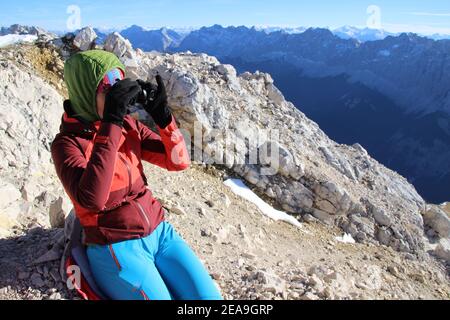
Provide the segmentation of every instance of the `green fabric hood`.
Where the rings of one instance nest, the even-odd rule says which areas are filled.
[[[91,50],[77,53],[67,60],[64,67],[64,80],[66,84],[72,108],[75,117],[80,117],[86,121],[93,122],[100,120],[97,110],[96,103],[96,92],[98,86],[107,72],[115,68],[120,68],[125,74],[125,67],[115,55],[109,52],[101,50]]]

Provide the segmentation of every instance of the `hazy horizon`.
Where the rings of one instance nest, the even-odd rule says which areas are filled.
[[[73,1],[41,0],[19,0],[3,3],[0,19],[5,26],[15,24],[39,26],[47,30],[67,32],[89,25],[105,30],[121,30],[135,24],[151,30],[167,27],[171,29],[198,29],[204,26],[219,24],[225,27],[230,26],[262,26],[292,28],[301,27],[317,27],[335,29],[346,25],[379,29],[394,33],[413,32],[424,35],[441,34],[450,34],[450,1],[439,0],[428,2],[418,0],[398,1],[378,0],[380,1],[351,0],[341,3],[329,0],[314,3],[291,0],[265,1],[249,0],[156,0],[150,1],[138,0],[128,3],[115,0],[99,0],[95,2],[84,0]]]

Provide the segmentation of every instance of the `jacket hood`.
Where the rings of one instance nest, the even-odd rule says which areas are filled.
[[[115,68],[120,68],[125,74],[125,67],[114,54],[103,50],[91,50],[77,53],[67,60],[64,67],[64,80],[67,87],[72,108],[74,112],[74,117],[81,118],[89,122],[99,121],[100,117],[97,112],[96,101],[96,94],[98,86],[108,71]]]

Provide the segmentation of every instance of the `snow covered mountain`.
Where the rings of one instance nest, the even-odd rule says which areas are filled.
[[[25,26],[17,24],[15,24],[8,27],[1,27],[0,30],[0,35],[2,36],[11,34],[22,35],[35,35],[37,36],[41,34],[45,34],[48,32],[47,31],[39,27],[29,26]]]
[[[296,34],[301,33],[307,30],[309,28],[305,27],[285,27],[267,26],[255,26],[255,29],[259,31],[263,31],[266,33],[279,32],[279,31],[290,34]]]
[[[332,33],[339,37],[343,39],[353,39],[357,40],[361,42],[381,40],[391,35],[392,37],[399,34],[391,33],[381,29],[363,28],[351,26],[344,26],[339,28],[333,29],[329,29]],[[309,27],[281,27],[271,26],[266,27],[262,26],[263,27],[256,27],[256,30],[261,31],[268,33],[277,32],[281,32],[289,34],[297,34],[305,32]]]
[[[24,35],[12,34],[8,34],[6,35],[0,36],[0,48],[8,46],[16,43],[20,43],[33,42],[37,40],[37,36],[33,35],[27,35],[29,34]]]
[[[436,33],[438,34],[429,35],[428,37],[435,40],[450,40],[450,35],[448,34],[440,34]]]
[[[35,26],[26,26],[18,24],[14,24],[8,27],[0,27],[0,36],[9,36],[9,38],[14,39],[18,41],[22,38],[27,40],[32,39],[32,36],[39,37],[42,39],[47,39],[47,40],[56,38],[57,34],[53,32],[50,32],[42,28]]]
[[[148,30],[136,25],[134,25],[120,32],[120,34],[124,37],[128,39],[135,47],[140,48],[145,51],[150,51],[154,50],[159,51],[164,51],[171,46],[175,47],[179,45],[183,38],[183,36],[175,31],[166,28],[162,28],[158,30]]]
[[[343,39],[356,39],[362,42],[371,41],[382,40],[389,36],[394,36],[398,34],[391,33],[381,29],[364,28],[360,28],[351,26],[343,26],[343,27],[332,30],[334,34]]]
[[[26,26],[15,24],[8,27],[0,27],[0,47],[3,47],[18,43],[35,42],[38,38],[50,40],[57,37],[56,33],[49,32],[39,27],[31,26]]]

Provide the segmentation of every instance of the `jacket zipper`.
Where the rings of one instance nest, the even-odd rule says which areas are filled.
[[[120,153],[119,155],[120,159],[123,161],[127,169],[129,182],[128,191],[127,195],[131,194],[132,184],[131,178],[132,180],[131,173],[131,169],[127,161],[123,157]]]
[[[141,204],[138,202],[134,200],[132,200],[137,206],[141,215],[144,219],[148,226],[149,228],[150,226],[150,222]]]
[[[146,214],[145,215],[145,211],[140,203],[134,200],[130,200],[138,207],[138,210],[142,217],[145,221],[146,222],[148,227],[150,227],[150,222]],[[128,196],[131,192],[132,187],[131,176],[131,169],[127,161],[123,157],[120,153],[119,156],[122,161],[123,161],[127,169],[129,181]]]

